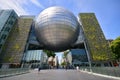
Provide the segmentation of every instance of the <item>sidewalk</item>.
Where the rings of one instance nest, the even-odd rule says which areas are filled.
[[[118,77],[106,75],[101,74],[97,73],[91,72],[80,70],[78,71],[83,72],[94,75],[104,77],[113,79],[120,80],[120,77]]]
[[[29,73],[29,71],[25,71],[25,72],[14,73],[10,74],[0,75],[0,78],[8,77],[13,76],[19,75],[27,73]]]

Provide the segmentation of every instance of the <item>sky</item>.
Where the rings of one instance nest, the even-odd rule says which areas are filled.
[[[55,53],[58,58],[59,64],[61,64],[62,56],[63,56],[63,52],[57,52]]]
[[[60,6],[65,8],[74,13],[75,16],[77,17],[79,13],[95,13],[96,16],[101,27],[106,38],[107,39],[116,39],[119,35],[120,37],[120,0],[0,0],[0,9],[14,9],[19,16],[22,15],[33,15],[37,16],[40,12],[47,8],[51,6]]]

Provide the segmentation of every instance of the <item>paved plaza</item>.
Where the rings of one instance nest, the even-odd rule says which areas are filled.
[[[30,73],[19,75],[8,77],[0,78],[0,80],[117,80],[115,79],[107,78],[94,75],[79,71],[75,70],[68,70],[60,69],[58,70],[42,70],[39,72],[36,70],[31,70]]]

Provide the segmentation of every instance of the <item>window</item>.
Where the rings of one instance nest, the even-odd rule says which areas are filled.
[[[11,30],[9,29],[11,28],[7,27],[6,26],[5,31],[9,32]]]
[[[7,35],[3,34],[1,37],[1,39],[6,39]]]
[[[13,25],[13,20],[10,20],[9,23],[11,25]]]
[[[2,44],[0,44],[0,50],[2,48]]]

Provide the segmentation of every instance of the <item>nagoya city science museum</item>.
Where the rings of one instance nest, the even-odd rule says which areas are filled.
[[[18,16],[14,10],[0,10],[0,66],[1,68],[18,67],[26,67],[27,65],[34,64],[38,65],[39,63],[42,64],[46,64],[48,58],[44,51],[45,50],[47,50],[57,52],[62,52],[68,50],[70,51],[72,59],[72,63],[70,64],[81,64],[78,62],[88,62],[89,59],[93,63],[102,61],[100,62],[108,63],[111,59],[111,55],[112,55],[107,42],[95,15],[94,13],[81,13],[76,17],[73,13],[62,7],[58,7],[56,6],[54,7],[50,7],[44,10],[36,17],[28,15]]]

